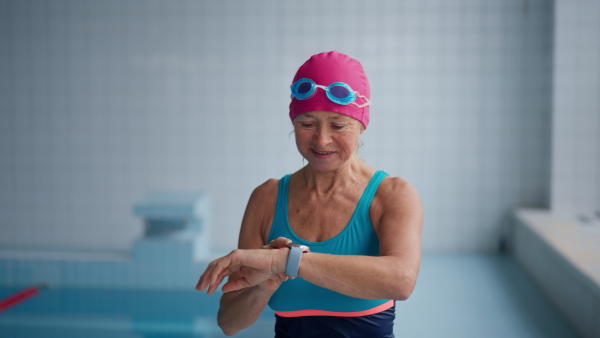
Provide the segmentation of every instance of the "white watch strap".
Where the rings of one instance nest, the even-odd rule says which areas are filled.
[[[290,252],[288,257],[286,269],[286,274],[289,276],[293,277],[297,277],[303,252],[303,248],[296,246],[291,246],[290,248]]]

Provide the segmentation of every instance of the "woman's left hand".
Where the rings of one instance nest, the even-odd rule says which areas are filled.
[[[196,289],[202,291],[208,288],[208,294],[213,294],[225,277],[237,272],[238,278],[230,280],[223,285],[222,291],[227,292],[239,290],[257,285],[269,279],[274,279],[279,280],[286,277],[284,273],[288,254],[288,250],[270,250],[258,249],[250,250],[236,249],[229,254],[210,263],[197,284]]]

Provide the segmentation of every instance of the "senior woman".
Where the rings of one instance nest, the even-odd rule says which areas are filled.
[[[422,209],[418,191],[405,180],[372,168],[358,157],[359,137],[368,126],[370,115],[370,86],[362,64],[348,56],[336,51],[314,55],[300,67],[293,80],[289,115],[292,121],[298,150],[308,163],[303,168],[278,180],[271,179],[256,188],[250,197],[242,223],[239,240],[239,249],[210,263],[197,284],[196,289],[213,294],[226,276],[230,277],[224,288],[217,322],[227,335],[232,335],[253,324],[267,305],[276,313],[275,337],[393,337],[395,300],[406,300],[414,289],[420,265],[421,248]]]

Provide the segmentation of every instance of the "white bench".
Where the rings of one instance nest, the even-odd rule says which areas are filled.
[[[579,219],[577,215],[559,215],[548,210],[518,209],[514,212],[515,220],[510,242],[512,253],[519,264],[542,290],[565,317],[579,332],[584,337],[600,337],[600,217],[590,212],[591,217]]]

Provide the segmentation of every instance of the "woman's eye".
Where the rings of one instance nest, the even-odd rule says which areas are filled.
[[[301,123],[302,127],[307,128],[309,128],[313,126],[313,124],[311,123],[302,123],[302,125]]]
[[[340,130],[344,128],[344,125],[332,125],[332,129],[336,130]]]

